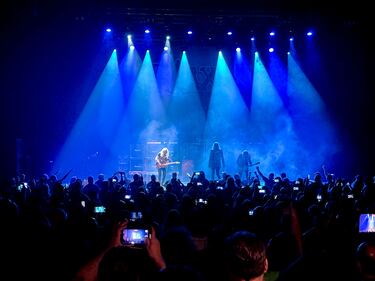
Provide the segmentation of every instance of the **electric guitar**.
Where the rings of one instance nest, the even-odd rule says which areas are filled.
[[[162,163],[156,162],[156,166],[158,169],[167,167],[169,165],[176,164],[180,164],[180,162],[176,161],[172,162]]]

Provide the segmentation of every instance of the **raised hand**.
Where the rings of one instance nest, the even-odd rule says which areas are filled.
[[[156,233],[154,227],[152,227],[151,230],[151,234],[149,238],[146,238],[145,243],[148,254],[150,257],[155,263],[159,270],[162,270],[166,268],[166,264],[163,257],[161,253],[160,242],[156,237]]]
[[[110,247],[108,248],[119,246],[121,246],[121,237],[123,230],[127,227],[128,221],[126,218],[124,221],[118,222],[118,223],[114,225],[112,232],[111,240],[110,241],[108,246]]]

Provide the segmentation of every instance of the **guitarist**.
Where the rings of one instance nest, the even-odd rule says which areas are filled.
[[[247,150],[243,150],[241,154],[238,156],[237,161],[238,172],[241,179],[243,179],[242,175],[244,174],[245,179],[248,183],[249,179],[249,167],[253,166],[249,152]]]
[[[161,150],[156,156],[155,158],[157,170],[158,170],[158,179],[160,183],[160,185],[163,185],[166,177],[166,171],[168,164],[170,161],[169,156],[169,152],[168,148],[165,147],[161,149]]]

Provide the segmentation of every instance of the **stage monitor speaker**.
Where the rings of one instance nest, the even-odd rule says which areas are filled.
[[[134,158],[143,158],[144,150],[144,149],[143,145],[139,144],[133,144],[135,145],[131,145],[130,150],[130,156]]]
[[[118,159],[118,170],[121,171],[128,171],[129,169],[130,164],[130,160],[129,157],[119,156]]]
[[[137,171],[143,171],[144,169],[144,162],[143,158],[130,158],[130,170]]]

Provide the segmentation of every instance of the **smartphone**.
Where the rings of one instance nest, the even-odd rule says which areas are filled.
[[[145,242],[145,239],[149,237],[149,231],[148,229],[140,228],[125,228],[122,233],[121,239],[121,243],[124,245],[133,246],[143,246]]]
[[[294,192],[295,191],[298,191],[299,189],[299,187],[295,187],[297,186],[293,187]]]
[[[259,193],[266,193],[266,190],[265,189],[261,189],[260,188]]]
[[[199,186],[202,186],[202,183],[201,182],[197,182],[198,187]]]
[[[274,178],[274,181],[275,183],[279,183],[280,180],[276,178],[275,180]]]
[[[94,212],[97,213],[105,213],[106,208],[103,206],[95,206]]]
[[[130,216],[129,220],[134,222],[142,219],[143,215],[142,216],[142,212],[130,212]]]
[[[348,194],[347,197],[349,199],[353,199],[354,197],[354,195],[352,194]]]
[[[125,199],[129,200],[130,198],[131,200],[131,195],[125,195]]]
[[[360,214],[359,221],[359,232],[362,233],[370,233],[375,232],[375,214]]]
[[[82,207],[86,207],[86,202],[85,201],[81,201],[81,205]]]
[[[253,210],[249,210],[249,213],[248,213],[251,217],[254,213],[254,211]]]
[[[317,197],[316,197],[319,202],[322,200],[322,196],[319,194],[318,193]]]

